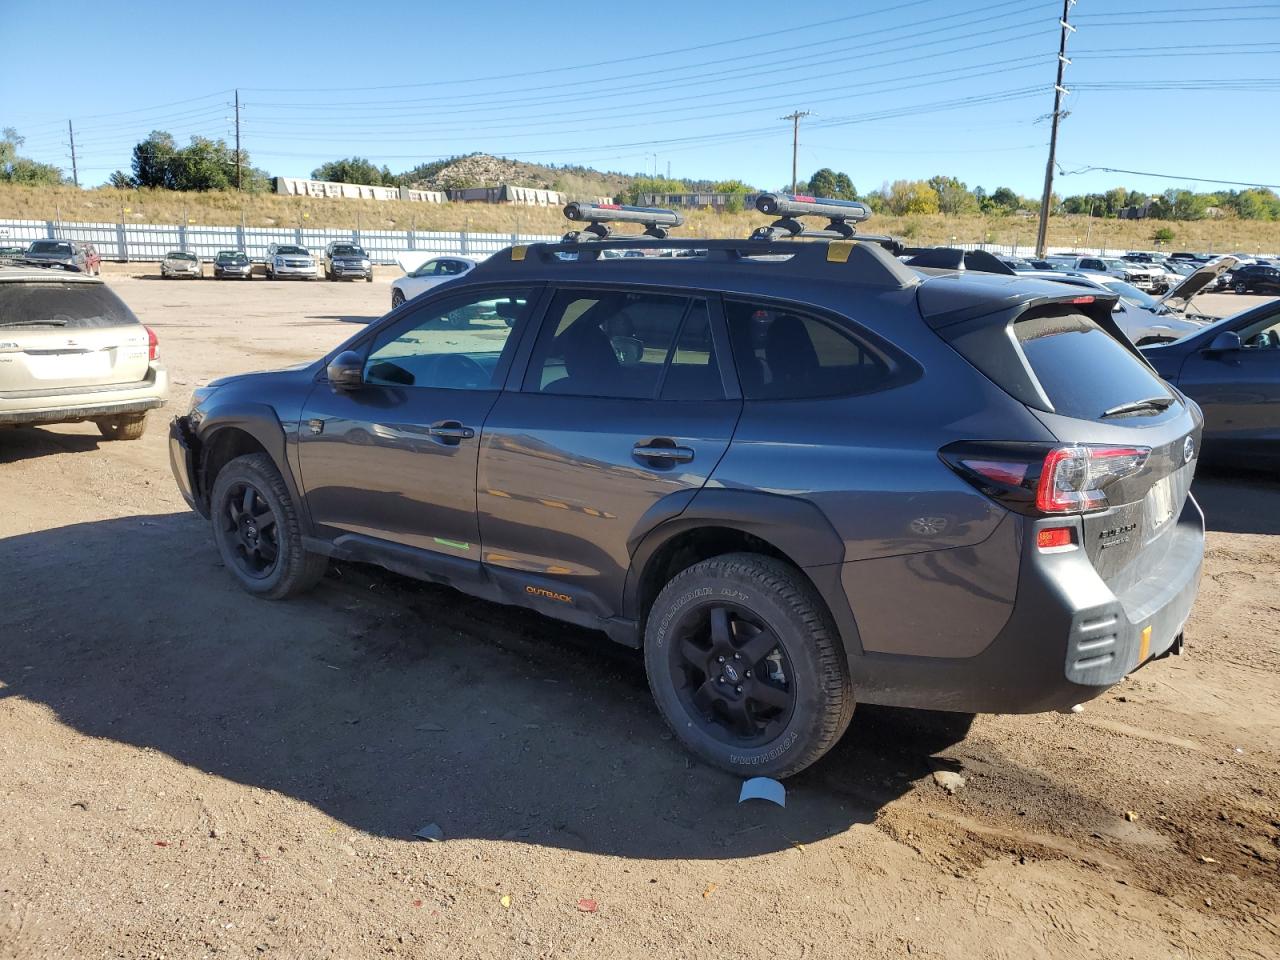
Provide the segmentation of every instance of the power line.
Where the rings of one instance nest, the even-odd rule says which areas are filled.
[[[1238,181],[1150,172],[1091,165],[1072,170],[1061,170],[1062,176],[1070,176],[1093,172],[1104,172],[1182,181],[1280,190],[1280,184],[1270,184],[1253,181]]]

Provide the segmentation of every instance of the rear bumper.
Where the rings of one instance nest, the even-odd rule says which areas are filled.
[[[70,388],[66,392],[54,393],[33,390],[26,396],[0,395],[0,424],[28,424],[74,422],[145,411],[163,406],[168,392],[168,376],[165,367],[155,362],[149,369],[147,379],[133,384],[115,385],[93,388]]]
[[[1197,595],[1204,553],[1204,520],[1197,503],[1189,495],[1174,531],[1173,542],[1157,570],[1122,597],[1113,593],[1097,574],[1083,549],[1054,554],[1042,553],[1034,547],[1034,525],[1028,524],[1023,543],[1015,606],[1009,620],[986,648],[973,657],[953,658],[864,653],[851,658],[856,697],[863,702],[963,712],[1022,713],[1063,710],[1095,698],[1136,669],[1180,647],[1183,629]]]

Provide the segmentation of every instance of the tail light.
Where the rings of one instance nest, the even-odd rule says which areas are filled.
[[[148,336],[148,359],[150,363],[159,359],[159,353],[158,338],[154,330],[149,327],[144,327]]]
[[[1150,455],[1150,447],[1076,444],[1060,446],[1033,443],[961,442],[945,447],[939,454],[951,468],[982,492],[1013,510],[1032,515],[1080,513],[1106,509],[1110,504],[1106,491],[1116,483],[1141,471]]]

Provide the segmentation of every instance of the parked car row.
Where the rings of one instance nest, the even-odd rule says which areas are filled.
[[[373,282],[373,261],[360,245],[352,241],[335,241],[328,244],[320,261],[305,247],[292,244],[270,244],[263,262],[265,277],[270,280],[289,278],[315,279],[322,274],[327,280],[360,279]],[[204,276],[204,261],[195,253],[172,249],[161,259],[160,272],[164,279],[181,278],[198,279]],[[213,260],[213,279],[252,279],[253,263],[241,250],[218,251]],[[56,243],[50,240],[37,243]]]

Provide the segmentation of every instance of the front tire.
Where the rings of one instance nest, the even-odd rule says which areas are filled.
[[[247,592],[266,599],[282,599],[300,594],[312,588],[322,577],[327,566],[327,557],[304,550],[298,515],[283,479],[268,454],[258,453],[235,458],[225,465],[215,479],[210,500],[210,517],[215,541],[226,567]]]
[[[685,747],[709,764],[738,775],[783,778],[803,770],[826,753],[844,733],[853,714],[854,699],[847,661],[832,620],[816,591],[797,569],[772,557],[741,553],[720,556],[695,564],[672,579],[659,594],[648,615],[645,639],[645,660],[651,691],[665,720]]]
[[[145,431],[146,423],[146,413],[122,415],[97,421],[97,425],[101,434],[105,439],[113,441],[122,440],[135,440],[141,438]]]
[[[393,290],[391,304],[392,302],[392,309],[395,309],[403,305],[406,301],[405,295],[399,288]]]
[[[1246,282],[1237,282],[1234,286],[1234,293],[1242,295],[1248,293],[1248,288]]]

